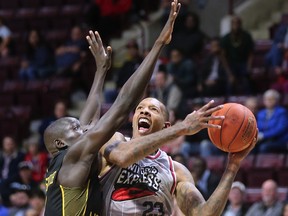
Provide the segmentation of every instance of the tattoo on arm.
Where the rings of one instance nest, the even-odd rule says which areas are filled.
[[[104,151],[104,156],[105,158],[109,158],[110,155],[113,149],[117,148],[118,146],[118,145],[122,142],[118,141],[112,144],[107,146]]]

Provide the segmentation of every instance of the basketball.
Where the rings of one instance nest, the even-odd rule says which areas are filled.
[[[215,146],[223,151],[228,152],[238,152],[248,147],[252,141],[255,136],[257,131],[257,127],[256,120],[253,113],[246,107],[240,104],[236,103],[226,103],[223,108],[213,113],[212,112],[212,116],[225,116],[225,119],[221,120],[211,120],[207,123],[212,124],[220,125],[221,129],[212,128],[208,128],[209,137]]]

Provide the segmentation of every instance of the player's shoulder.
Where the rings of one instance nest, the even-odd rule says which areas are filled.
[[[177,181],[179,182],[180,181],[185,181],[194,182],[193,178],[189,170],[182,164],[178,162],[173,160],[173,164],[175,172],[177,177]]]

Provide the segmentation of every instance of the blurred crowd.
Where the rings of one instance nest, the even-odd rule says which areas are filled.
[[[232,101],[242,103],[250,109],[256,117],[259,131],[258,138],[258,144],[251,154],[274,153],[288,153],[288,115],[287,111],[288,79],[288,18],[284,19],[276,26],[271,38],[271,45],[263,57],[264,76],[270,81],[262,89],[257,88],[260,81],[255,79],[255,51],[256,43],[249,32],[243,29],[241,18],[237,16],[231,17],[231,31],[222,37],[209,37],[201,29],[201,24],[199,18],[196,14],[189,11],[189,1],[181,0],[182,6],[171,43],[167,46],[157,63],[148,89],[145,95],[157,98],[165,104],[169,111],[171,123],[175,124],[193,110],[198,109],[209,99],[219,99],[218,103],[230,102],[233,96],[245,96],[243,101]],[[35,27],[25,34],[24,44],[16,44],[8,21],[0,16],[0,60],[13,56],[18,56],[21,62],[18,70],[17,79],[25,82],[55,78],[71,78],[76,88],[83,89],[86,93],[89,88],[80,79],[90,54],[85,38],[88,29],[94,29],[99,31],[105,43],[109,43],[111,36],[118,35],[125,25],[149,19],[149,12],[161,8],[163,12],[162,21],[166,21],[168,16],[170,0],[156,1],[152,3],[139,0],[111,1],[95,0],[90,3],[85,20],[85,25],[76,25],[72,27],[68,38],[60,43],[50,43],[45,34]],[[0,154],[0,216],[38,216],[43,214],[42,210],[45,202],[45,187],[44,176],[50,158],[44,146],[43,137],[44,130],[49,124],[57,119],[68,115],[69,99],[55,102],[54,111],[51,116],[42,116],[33,133],[24,140],[9,134],[3,136]],[[206,199],[210,196],[220,180],[217,174],[208,169],[204,158],[211,156],[218,156],[224,154],[211,143],[207,131],[204,130],[195,135],[189,137],[181,136],[161,148],[188,167],[193,175],[197,186]],[[261,201],[249,204],[245,198],[246,186],[241,182],[235,182],[232,186],[229,197],[229,201],[222,216],[261,215],[288,216],[288,204],[278,200],[277,193],[277,184],[272,178],[262,183]],[[115,84],[115,88],[105,89],[103,94],[104,104],[108,107],[115,99],[121,87],[137,68],[149,51],[140,46],[135,39],[127,42],[127,58],[121,67],[113,68],[109,76],[111,81]],[[131,136],[130,127],[131,122],[127,122],[121,129],[127,137]]]

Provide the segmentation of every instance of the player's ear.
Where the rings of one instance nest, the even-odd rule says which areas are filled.
[[[162,128],[167,128],[171,126],[171,123],[167,121],[167,122],[164,123],[164,127]]]
[[[55,139],[54,142],[55,145],[57,149],[61,149],[65,147],[66,147],[66,145],[63,141],[59,139]]]

